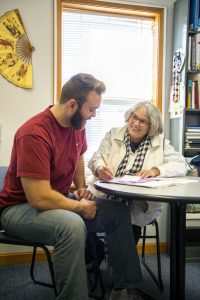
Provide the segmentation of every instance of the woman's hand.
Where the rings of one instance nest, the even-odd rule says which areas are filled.
[[[95,197],[92,193],[93,192],[91,192],[85,188],[80,188],[82,189],[79,189],[73,192],[73,195],[75,199],[79,200],[83,198],[85,199],[94,201]]]
[[[160,172],[158,168],[157,167],[153,167],[150,169],[145,170],[145,169],[140,171],[136,173],[137,176],[141,176],[143,178],[151,177],[155,177],[160,175]]]
[[[104,180],[112,179],[113,177],[113,173],[111,169],[105,166],[101,166],[97,168],[96,173],[99,178],[99,179]]]

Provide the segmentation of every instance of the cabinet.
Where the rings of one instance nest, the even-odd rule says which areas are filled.
[[[191,55],[195,55],[194,50],[190,56],[191,51],[189,51],[191,40],[195,40],[197,36],[200,37],[200,31],[190,30],[189,26],[190,4],[190,0],[177,0],[174,5],[174,29],[173,52],[174,54],[178,49],[182,49],[185,57],[185,62],[182,69],[180,74],[181,80],[184,84],[184,90],[181,94],[183,98],[181,102],[185,103],[185,108],[181,117],[170,120],[170,139],[172,144],[176,150],[181,152],[185,157],[192,157],[200,153],[200,93],[200,67],[194,66],[194,58],[192,63],[189,63],[192,59]],[[195,88],[198,98],[192,101],[191,97],[192,89],[194,93]],[[195,86],[191,86],[193,81],[194,85]],[[200,52],[200,44],[199,46],[199,54]],[[198,85],[194,84],[198,83]]]

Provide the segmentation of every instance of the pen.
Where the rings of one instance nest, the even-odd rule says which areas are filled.
[[[102,156],[104,155],[100,153],[101,156],[103,160],[106,167],[107,167],[108,163],[104,156]]]

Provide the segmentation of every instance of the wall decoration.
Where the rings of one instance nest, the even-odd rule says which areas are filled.
[[[171,89],[170,94],[170,110],[169,108],[170,114],[170,118],[177,118],[182,116],[183,114],[183,110],[185,106],[185,87],[181,74],[185,60],[185,55],[184,57],[183,49],[179,48],[175,53],[173,57],[173,80]]]
[[[0,17],[0,74],[4,77],[10,82],[20,87],[29,89],[32,88],[32,52],[34,49],[31,45],[29,40],[23,23],[18,9],[16,9],[6,13]]]

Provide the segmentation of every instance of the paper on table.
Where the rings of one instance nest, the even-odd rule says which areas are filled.
[[[193,181],[197,181],[197,180],[182,178],[174,178],[176,177],[170,178],[163,178],[159,177],[149,178],[142,178],[139,176],[123,175],[125,176],[119,177],[114,177],[113,179],[109,180],[100,180],[103,182],[121,184],[128,185],[132,185],[144,187],[155,188],[171,186],[181,184],[185,184]]]

